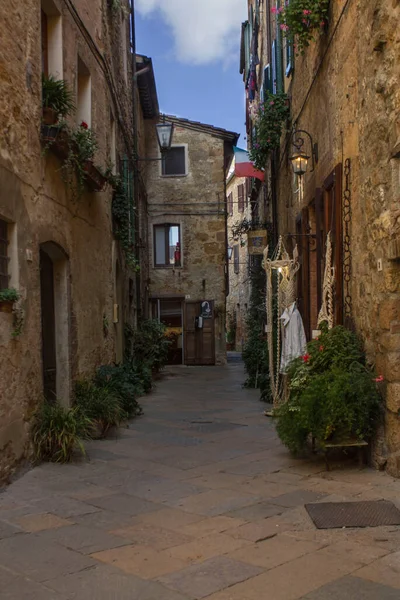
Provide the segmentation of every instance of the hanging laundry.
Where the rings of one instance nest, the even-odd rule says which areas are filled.
[[[287,308],[284,311],[280,318],[282,325],[282,348],[280,369],[281,373],[285,373],[290,362],[299,357],[305,354],[307,346],[307,342],[303,323],[301,315],[297,308],[295,301]]]

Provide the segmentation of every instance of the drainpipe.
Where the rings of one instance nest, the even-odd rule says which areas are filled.
[[[136,117],[137,113],[136,93],[138,72],[136,70],[136,46],[135,23],[135,5],[134,0],[129,0],[130,6],[131,49],[132,59],[132,79],[131,86],[132,118],[133,142],[133,198],[135,210],[135,223],[136,239],[139,235],[140,231],[140,208],[139,204],[140,200],[139,193],[139,175],[137,159],[138,155],[138,141],[137,121]],[[136,306],[139,316],[142,312],[141,299],[141,272],[136,272]],[[141,251],[139,247],[136,251],[136,256],[139,261],[139,266],[141,266]]]

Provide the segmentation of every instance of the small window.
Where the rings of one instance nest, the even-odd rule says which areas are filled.
[[[91,76],[88,69],[79,56],[78,58],[78,74],[77,97],[77,121],[78,125],[83,122],[87,123],[88,127],[91,128],[92,96],[91,91]]]
[[[239,260],[239,245],[235,245],[234,248],[234,273],[238,274],[240,269]]]
[[[228,214],[232,216],[233,214],[233,195],[231,192],[228,196],[227,205],[228,210]]]
[[[8,223],[5,221],[0,219],[0,290],[8,289],[9,285],[9,265],[8,246],[9,242],[8,235]]]
[[[187,174],[186,167],[186,150],[185,146],[174,146],[168,151],[163,158],[162,163],[162,176],[183,176]]]
[[[244,212],[244,199],[245,193],[244,188],[244,184],[242,184],[238,186],[238,211],[240,212]]]
[[[180,267],[182,258],[181,257],[180,226],[171,224],[154,225],[154,263],[155,267]]]
[[[43,74],[47,76],[51,75],[57,79],[63,79],[63,46],[62,23],[62,17],[57,8],[53,0],[42,0],[41,9],[42,67]]]

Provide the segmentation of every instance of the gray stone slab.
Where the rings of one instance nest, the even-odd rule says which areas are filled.
[[[160,578],[159,581],[167,587],[186,595],[190,598],[195,599],[203,598],[218,591],[255,576],[262,572],[262,569],[237,561],[224,557],[217,557],[192,566],[175,573]]]
[[[123,494],[114,494],[98,498],[90,499],[91,504],[98,509],[105,509],[123,515],[135,516],[144,513],[155,511],[161,509],[161,505],[130,495],[121,493]]]
[[[202,433],[220,433],[228,431],[231,431],[245,427],[247,426],[228,422],[214,422],[210,423],[198,422],[190,422],[185,425],[185,429],[196,431]]]
[[[176,430],[176,434],[171,431],[159,433],[149,434],[146,436],[146,440],[156,445],[169,446],[189,447],[194,446],[198,446],[203,443],[203,439],[195,437],[183,436],[180,430]]]
[[[274,505],[269,502],[261,502],[253,505],[244,507],[230,512],[225,515],[227,516],[237,518],[244,519],[248,521],[257,521],[261,519],[264,519],[281,514],[287,509],[284,507]]]
[[[120,571],[111,567],[104,565],[85,570],[79,573],[62,577],[48,581],[46,585],[66,595],[71,599],[94,600],[187,600],[187,597],[166,588],[161,583],[146,581],[132,575],[127,576]]]
[[[132,517],[125,514],[120,514],[117,512],[105,510],[99,510],[98,512],[73,518],[75,523],[83,525],[87,527],[100,529],[104,531],[111,531],[125,527],[132,527]]]
[[[367,600],[399,600],[400,594],[399,590],[388,586],[351,576],[347,576],[332,582],[304,596],[302,600],[354,600],[358,599]]]
[[[174,481],[169,481],[165,483],[159,483],[138,489],[134,492],[138,497],[146,499],[150,501],[165,503],[163,502],[175,501],[188,496],[205,492],[203,487],[196,486],[189,483]]]
[[[78,551],[84,554],[89,554],[125,545],[129,543],[126,539],[107,533],[102,529],[79,524],[48,530],[36,534],[39,539],[43,541],[48,541],[55,542],[69,549]]]
[[[37,582],[44,582],[48,579],[69,573],[75,573],[87,568],[96,564],[94,560],[90,558],[77,553],[47,540],[42,540],[35,535],[31,534],[23,534],[4,539],[0,541],[0,565]]]
[[[0,540],[6,538],[10,537],[16,534],[21,533],[21,529],[6,522],[0,520]]]
[[[318,493],[308,490],[297,490],[276,497],[271,499],[270,502],[277,505],[289,508],[304,505],[310,502],[315,502],[322,499],[327,496],[326,494]]]
[[[63,594],[62,594],[34,581],[27,579],[20,574],[13,573],[0,567],[0,596],[1,600],[69,600],[69,598]]]

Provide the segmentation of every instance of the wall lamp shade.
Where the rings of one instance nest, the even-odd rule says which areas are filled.
[[[300,152],[294,152],[290,159],[294,173],[299,176],[304,175],[307,171],[308,166],[308,162],[310,157],[304,153]]]
[[[231,260],[233,252],[233,247],[229,246],[227,248],[227,254],[228,260]]]
[[[156,125],[156,130],[159,147],[161,152],[167,152],[171,147],[174,127],[173,123],[163,122]]]
[[[310,172],[313,172],[315,168],[315,164],[318,163],[318,144],[313,142],[312,136],[306,130],[295,130],[292,135],[291,143],[293,147],[293,152],[290,159],[294,173],[298,176],[303,176],[308,170],[311,162],[311,167]],[[306,153],[305,148],[309,146],[309,154]]]

